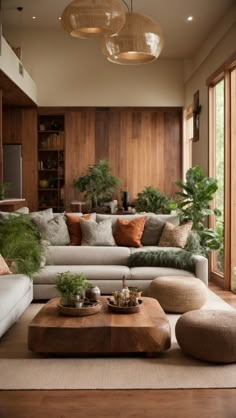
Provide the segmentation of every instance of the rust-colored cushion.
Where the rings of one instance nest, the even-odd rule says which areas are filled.
[[[76,246],[77,245],[81,245],[82,239],[82,233],[80,223],[80,219],[82,218],[86,220],[90,220],[91,218],[91,214],[88,214],[80,216],[71,214],[65,214],[67,223],[67,225],[70,237],[70,245]]]
[[[132,220],[118,218],[117,220],[116,229],[114,234],[114,238],[116,242],[117,245],[123,246],[140,247],[142,246],[141,242],[141,238],[143,233],[146,217],[139,217],[141,218],[136,218]]]
[[[7,275],[12,273],[9,268],[3,257],[0,254],[0,275]]]
[[[161,247],[177,247],[184,248],[187,242],[187,239],[192,227],[192,221],[189,221],[182,225],[176,226],[175,227],[172,223],[166,222],[161,235],[160,240],[158,245]]]

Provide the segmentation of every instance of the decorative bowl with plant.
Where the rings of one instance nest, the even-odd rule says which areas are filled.
[[[82,304],[84,299],[85,291],[89,284],[86,276],[82,273],[75,273],[67,271],[68,272],[59,273],[57,274],[56,283],[56,289],[60,292],[61,299],[60,303],[65,306],[72,306],[78,303]]]

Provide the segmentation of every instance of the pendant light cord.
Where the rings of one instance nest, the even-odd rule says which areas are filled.
[[[125,0],[122,0],[122,1],[125,5],[126,6],[129,13],[132,13],[133,9],[133,0],[130,0],[131,5],[129,9],[129,7]]]

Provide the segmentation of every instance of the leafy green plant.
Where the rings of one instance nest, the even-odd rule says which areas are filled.
[[[212,229],[205,227],[205,223],[208,216],[211,215],[220,216],[221,212],[217,209],[211,210],[210,205],[218,188],[216,179],[205,176],[202,170],[198,165],[189,169],[186,174],[186,181],[177,180],[176,183],[182,190],[175,193],[180,199],[178,202],[178,210],[181,222],[192,220],[193,224],[192,229],[197,232],[200,238],[200,243],[206,255],[210,250],[216,250],[220,248],[221,244],[218,234]]]
[[[26,274],[27,276],[31,277],[40,270],[45,251],[45,247],[41,241],[39,232],[27,215],[10,215],[0,220],[0,252],[4,258],[13,261],[14,263],[16,273]]]
[[[89,283],[86,277],[83,273],[74,273],[67,271],[68,272],[59,273],[57,274],[56,283],[56,289],[58,290],[62,297],[69,298],[70,298],[74,295],[79,295],[84,296],[85,289],[88,287]]]
[[[6,196],[8,191],[9,191],[11,185],[9,184],[11,183],[5,182],[1,183],[0,184],[0,200],[6,199],[5,198]]]
[[[137,194],[136,205],[136,210],[139,212],[147,212],[168,214],[172,210],[176,209],[177,205],[175,201],[166,195],[160,192],[158,189],[151,186],[146,186],[143,191]]]
[[[96,207],[103,203],[111,200],[114,189],[119,185],[120,179],[112,175],[107,159],[101,159],[94,165],[89,167],[86,172],[77,178],[75,178],[73,182],[73,186],[81,192],[85,192],[84,198],[92,203],[92,207]]]

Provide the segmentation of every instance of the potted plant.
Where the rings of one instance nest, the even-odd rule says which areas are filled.
[[[112,175],[107,159],[101,159],[96,163],[88,168],[86,172],[80,176],[74,179],[73,186],[80,192],[85,192],[84,196],[85,200],[90,201],[93,209],[99,206],[105,202],[111,201],[113,192],[115,188],[119,185],[120,179]]]
[[[65,272],[57,274],[56,283],[56,288],[59,292],[61,297],[60,303],[64,306],[71,306],[75,305],[77,307],[82,307],[84,298],[85,291],[89,284],[89,283],[86,277],[83,273],[75,273],[67,271]]]
[[[0,200],[4,200],[6,197],[6,195],[10,188],[10,183],[5,182],[1,182],[3,183],[0,183]]]
[[[183,222],[191,220],[193,223],[192,230],[196,232],[199,236],[201,246],[206,256],[210,250],[217,250],[221,248],[222,244],[222,234],[217,233],[214,229],[206,228],[205,223],[209,215],[220,216],[221,214],[220,210],[216,208],[213,211],[210,207],[210,204],[213,199],[218,188],[217,181],[216,179],[205,176],[202,170],[198,165],[189,169],[186,174],[186,181],[177,180],[176,183],[182,190],[175,193],[180,199],[178,202],[178,211],[181,221]]]
[[[0,254],[6,259],[13,263],[14,267],[14,272],[24,274],[32,278],[34,274],[40,271],[45,253],[45,246],[41,240],[41,238],[37,228],[36,228],[31,220],[27,215],[20,214],[18,215],[10,215],[0,220]]]
[[[165,214],[169,214],[171,211],[176,209],[177,205],[175,201],[163,193],[161,193],[158,189],[151,186],[146,186],[143,191],[137,194],[136,205],[136,212],[150,212],[158,214],[159,213]]]

